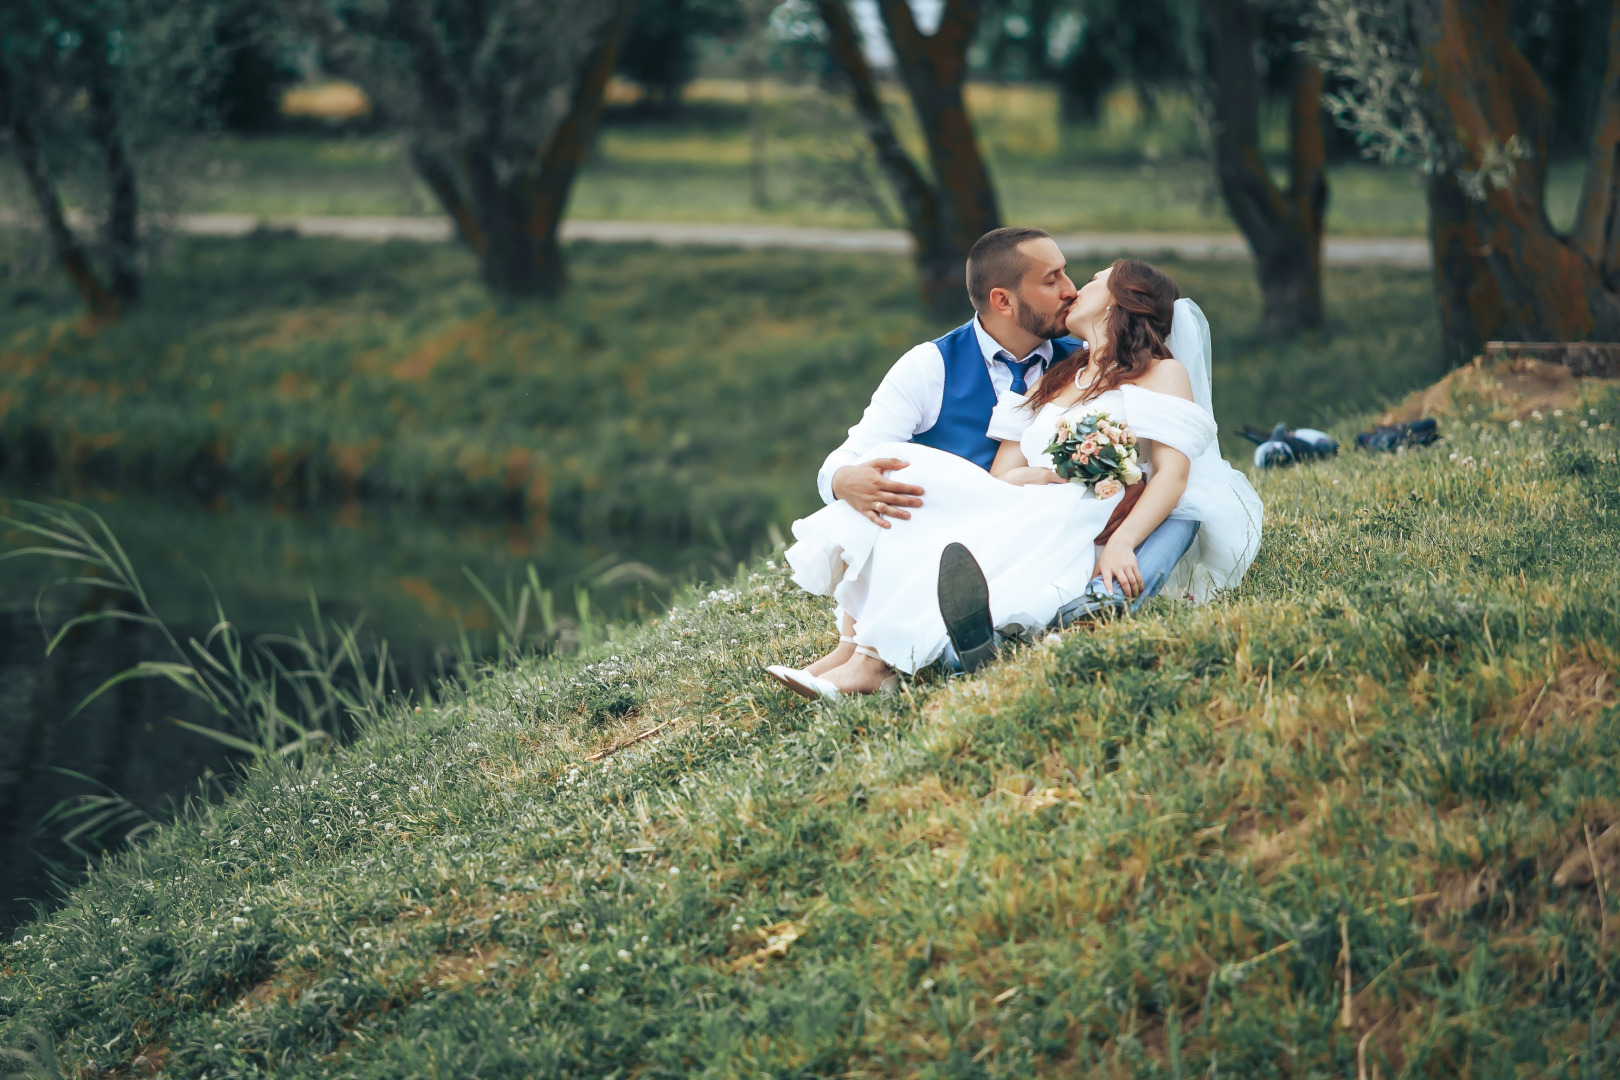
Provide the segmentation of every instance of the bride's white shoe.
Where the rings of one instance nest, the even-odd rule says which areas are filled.
[[[837,700],[842,696],[838,688],[828,681],[805,671],[788,667],[784,665],[770,665],[764,669],[774,679],[797,694],[811,700]]]

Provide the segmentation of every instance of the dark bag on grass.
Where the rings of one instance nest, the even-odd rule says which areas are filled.
[[[1391,452],[1402,446],[1420,447],[1430,445],[1440,438],[1437,421],[1431,417],[1377,428],[1373,431],[1360,433],[1356,437],[1357,445],[1370,451]]]

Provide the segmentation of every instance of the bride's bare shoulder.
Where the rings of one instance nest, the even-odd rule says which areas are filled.
[[[1184,366],[1173,357],[1156,358],[1139,378],[1133,380],[1133,384],[1139,387],[1190,401],[1194,400],[1189,374]]]

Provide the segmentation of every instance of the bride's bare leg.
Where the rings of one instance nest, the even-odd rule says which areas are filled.
[[[895,675],[892,668],[876,656],[858,651],[844,664],[821,675],[842,692],[852,694],[870,694],[881,690],[886,682]]]
[[[838,627],[841,639],[839,645],[831,652],[804,669],[807,673],[819,676],[848,662],[854,655],[855,646],[853,641],[854,629],[854,619],[845,612]]]

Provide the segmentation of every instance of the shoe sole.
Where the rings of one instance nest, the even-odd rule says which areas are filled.
[[[772,677],[796,694],[809,700],[836,700],[841,694],[836,688],[814,676],[798,670],[782,668],[778,671],[769,671]],[[829,688],[827,692],[822,691],[812,684],[798,681],[797,675],[820,682]]]
[[[988,584],[981,568],[969,550],[962,543],[947,544],[941,556],[937,588],[938,604],[949,637],[965,672],[971,672],[995,656],[994,635],[989,606]]]
[[[786,689],[795,690],[794,684],[782,673],[793,670],[781,665],[772,665],[764,668],[764,672]]]
[[[1091,602],[1079,609],[1066,615],[1060,615],[1056,622],[1059,630],[1085,624],[1092,624],[1122,617],[1130,613],[1130,603],[1126,601],[1111,598]]]

